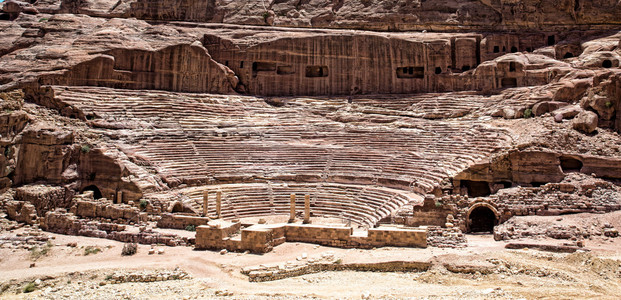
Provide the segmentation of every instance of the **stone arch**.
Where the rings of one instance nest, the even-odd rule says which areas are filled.
[[[95,185],[90,185],[82,189],[82,193],[86,191],[92,191],[94,199],[99,199],[103,197],[103,196],[99,188]]]
[[[499,221],[499,214],[495,207],[488,203],[483,202],[479,202],[471,206],[466,215],[467,232],[492,232],[494,226],[498,225]]]
[[[170,204],[167,210],[167,211],[171,213],[179,212],[183,212],[185,210],[181,201],[175,201],[171,203]]]
[[[558,159],[560,160],[560,164],[562,171],[566,173],[569,172],[580,172],[583,166],[583,163],[579,158],[571,156],[562,156]]]

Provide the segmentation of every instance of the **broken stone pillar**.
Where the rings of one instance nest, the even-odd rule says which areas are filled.
[[[295,222],[295,205],[296,195],[292,193],[291,195],[290,193],[290,216],[289,223],[291,223]]]
[[[221,218],[221,191],[218,191],[216,197],[216,218]]]
[[[203,216],[206,217],[208,216],[208,191],[204,191],[203,194]]]
[[[310,195],[306,194],[305,197],[304,215],[304,219],[303,223],[305,224],[309,224],[311,223],[310,218]]]
[[[116,195],[116,203],[119,204],[123,203],[123,193],[122,191],[118,191]]]

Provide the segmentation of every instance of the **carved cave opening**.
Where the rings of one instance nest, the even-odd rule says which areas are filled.
[[[610,60],[604,60],[602,63],[602,67],[605,68],[611,68],[612,66],[612,61]]]
[[[516,70],[516,63],[514,62],[510,62],[509,67],[509,71],[511,72],[515,72]]]
[[[328,75],[328,67],[326,66],[307,66],[305,72],[305,76],[308,77],[327,77]]]
[[[277,74],[282,75],[294,74],[295,72],[294,67],[289,65],[285,65],[283,66],[278,66],[277,69]]]
[[[99,199],[103,197],[103,196],[99,188],[95,185],[89,185],[82,190],[82,193],[86,191],[92,191],[94,199]]]
[[[493,211],[489,208],[485,206],[481,206],[474,208],[471,212],[469,216],[470,226],[470,232],[493,232],[493,227],[497,224],[497,220],[496,216]]]
[[[252,71],[255,77],[258,72],[269,72],[276,71],[276,65],[275,63],[267,62],[253,62],[252,67]]]
[[[517,87],[517,79],[515,78],[504,78],[501,80],[501,84],[502,88],[510,88]]]
[[[515,53],[519,51],[518,50],[517,47],[513,46],[511,49],[511,53]]]
[[[499,53],[500,51],[500,47],[498,46],[494,46],[493,51],[493,53]]]
[[[397,77],[400,78],[417,78],[421,79],[424,78],[424,67],[417,67],[410,66],[406,67],[400,67],[396,69]]]
[[[469,197],[483,197],[488,196],[491,194],[491,190],[489,186],[488,182],[482,181],[478,181],[462,180],[460,184],[461,184],[461,187],[466,187],[467,191]]]
[[[561,157],[560,160],[560,164],[563,171],[564,172],[580,172],[583,166],[583,162],[578,159],[571,157]]]
[[[573,53],[569,52],[568,52],[562,57],[565,59],[572,58],[574,57]]]
[[[435,74],[441,74],[442,72],[442,68],[440,67],[436,67],[435,70]]]
[[[547,41],[547,45],[550,46],[554,45],[556,42],[555,37],[554,35],[550,35],[549,37],[548,35]]]

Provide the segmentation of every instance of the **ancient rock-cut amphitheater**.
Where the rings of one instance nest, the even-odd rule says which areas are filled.
[[[8,219],[41,227],[44,231],[138,243],[264,253],[285,242],[305,242],[345,248],[404,247],[466,247],[465,233],[492,232],[498,241],[522,237],[512,217],[533,215],[542,216],[621,211],[621,4],[615,0],[581,1],[576,0],[328,1],[274,1],[154,0],[146,1],[8,0],[0,5],[0,79],[1,103],[0,184],[4,191],[1,206]],[[197,229],[194,238],[161,229]]]

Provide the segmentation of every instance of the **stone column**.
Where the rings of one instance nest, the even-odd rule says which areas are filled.
[[[206,217],[208,216],[208,191],[204,191],[203,194],[203,216]]]
[[[218,191],[216,197],[216,218],[220,219],[221,217],[221,191]]]
[[[121,191],[117,191],[116,198],[117,205],[118,204],[124,203],[123,202],[123,192]]]
[[[294,223],[295,221],[295,214],[296,208],[295,210],[296,200],[296,195],[292,193],[291,195],[290,193],[290,216],[289,223]]]
[[[310,216],[310,195],[306,194],[305,196],[304,213],[304,219],[303,223],[305,224],[309,224],[311,223]]]

